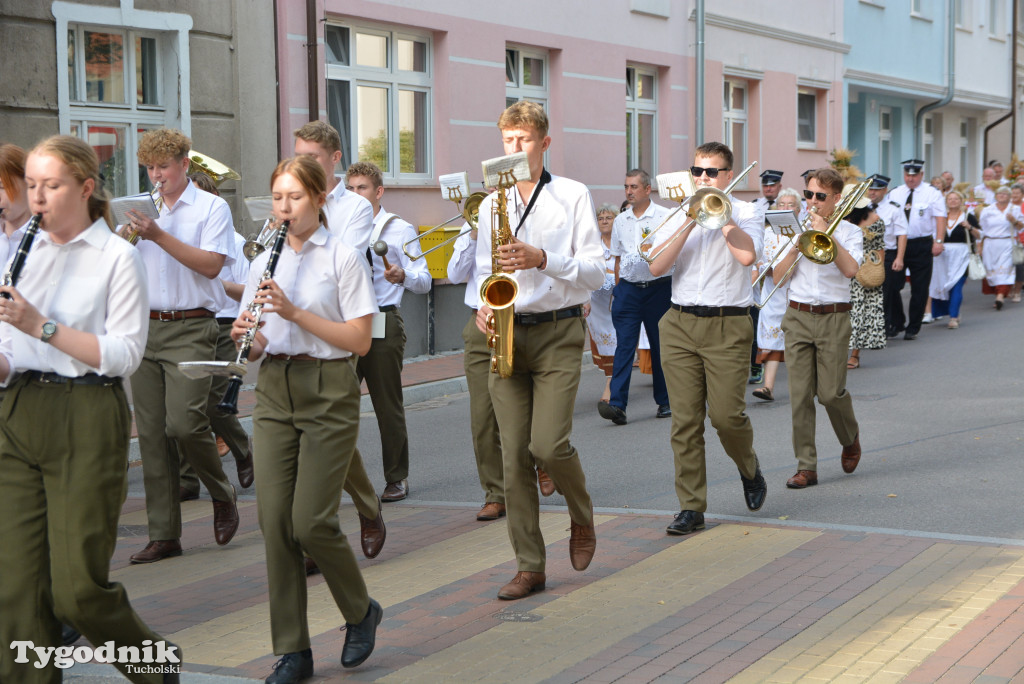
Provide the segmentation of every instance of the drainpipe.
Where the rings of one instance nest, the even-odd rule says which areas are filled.
[[[983,166],[988,164],[988,135],[990,130],[1007,119],[1011,117],[1011,151],[1016,145],[1016,101],[1017,41],[1017,2],[1013,2],[1012,21],[1013,30],[1012,34],[1011,81],[1011,107],[1010,112],[985,127],[983,138]]]
[[[947,18],[947,58],[948,64],[947,87],[947,93],[942,99],[928,104],[919,109],[915,117],[914,131],[915,141],[915,156],[920,159],[923,153],[923,116],[928,112],[946,105],[952,101],[954,95],[955,73],[955,17],[954,0],[946,0]]]
[[[280,63],[280,57],[281,53],[279,48],[278,33],[278,0],[274,0],[273,5],[273,20],[275,80],[275,105],[278,112],[277,131],[277,147],[279,157],[282,153],[281,118]]]
[[[318,87],[319,83],[317,51],[318,43],[317,28],[317,0],[306,0],[307,35],[307,78],[309,121],[315,121],[319,119]]]
[[[705,0],[696,0],[696,52],[695,105],[696,109],[695,124],[695,147],[704,143],[704,100],[705,80],[704,76],[705,66]]]

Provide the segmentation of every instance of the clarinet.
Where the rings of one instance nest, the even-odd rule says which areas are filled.
[[[245,334],[240,343],[236,364],[245,365],[248,359],[258,328],[264,304],[258,304],[254,301],[247,308],[254,318],[253,325]],[[227,390],[217,407],[222,413],[234,415],[238,413],[237,404],[244,374],[231,374]],[[260,278],[260,282],[271,279],[273,275],[285,242],[290,221],[286,220],[282,223],[270,253],[266,268]]]
[[[16,286],[35,237],[38,232],[42,216],[41,214],[35,214],[31,219],[20,242],[19,247],[11,262],[8,270],[3,277],[3,285],[12,286]],[[13,299],[8,293],[0,293],[0,296],[9,299]]]

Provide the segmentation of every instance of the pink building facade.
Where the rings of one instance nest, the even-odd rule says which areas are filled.
[[[475,189],[480,189],[480,161],[503,154],[495,122],[506,104],[524,98],[541,102],[550,116],[552,144],[546,163],[551,172],[580,180],[590,187],[596,204],[622,202],[624,171],[639,166],[654,175],[688,168],[696,143],[695,53],[696,25],[693,0],[523,1],[514,7],[456,0],[421,3],[394,0],[278,0],[276,18],[281,156],[291,155],[293,130],[313,117],[328,120],[342,133],[344,157],[339,174],[350,161],[372,159],[385,170],[385,206],[415,224],[431,224],[453,215],[452,206],[439,195],[438,175],[467,170]],[[829,150],[842,145],[841,58],[848,46],[820,35],[823,6],[813,0],[797,0],[784,22],[771,16],[758,0],[729,2],[728,15],[706,14],[704,139],[728,142],[738,154],[737,167],[756,160],[760,163],[738,194],[750,198],[759,192],[757,173],[766,168],[785,170],[784,184],[799,186],[801,171],[824,164]],[[827,20],[838,25],[841,36],[841,12]],[[311,56],[310,26],[317,49]],[[707,3],[718,11],[726,11],[722,3]]]

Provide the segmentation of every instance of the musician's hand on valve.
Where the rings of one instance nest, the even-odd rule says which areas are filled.
[[[140,235],[141,239],[153,239],[161,230],[156,221],[149,217],[141,214],[133,210],[126,212],[130,220],[130,230],[134,230]]]
[[[498,262],[502,267],[504,272],[519,271],[534,268],[539,268],[544,262],[544,255],[541,249],[519,240],[513,237],[511,244],[498,246],[499,258]]]
[[[254,299],[254,304],[263,304],[263,313],[275,313],[290,322],[294,319],[299,310],[287,297],[281,288],[273,279],[262,281]]]
[[[477,328],[486,335],[490,332],[487,326],[487,320],[491,313],[491,308],[485,305],[481,305],[477,310],[476,321]]]
[[[42,327],[47,319],[12,286],[1,286],[0,292],[9,295],[12,299],[0,298],[0,321],[9,323],[17,329],[38,339],[42,333]]]
[[[255,319],[254,314],[248,309],[243,309],[238,317],[233,323],[230,335],[233,341],[238,345],[253,326]],[[266,321],[261,321],[258,327],[262,327]]]

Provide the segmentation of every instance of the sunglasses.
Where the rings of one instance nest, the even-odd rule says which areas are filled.
[[[806,200],[816,199],[820,202],[824,202],[828,197],[827,193],[818,192],[816,193],[805,189],[803,192],[803,195]]]
[[[690,171],[694,178],[699,178],[706,173],[710,179],[714,179],[722,172],[732,170],[729,168],[707,168],[696,166],[691,166]]]

